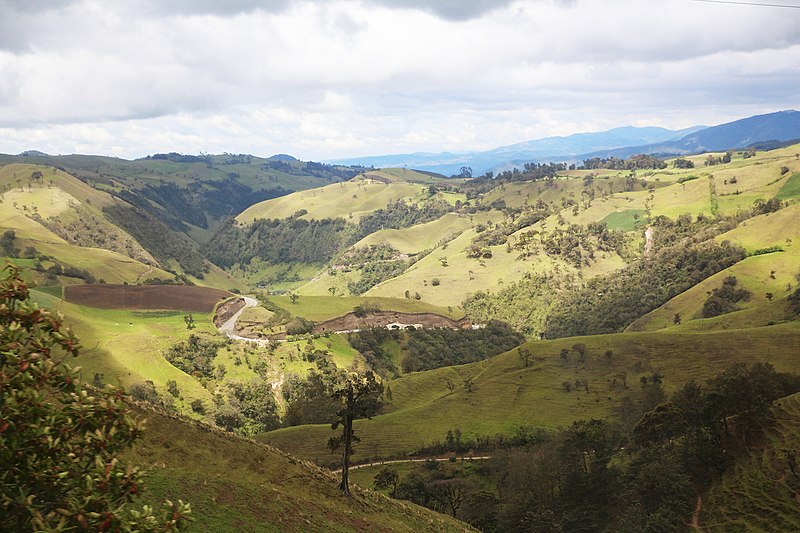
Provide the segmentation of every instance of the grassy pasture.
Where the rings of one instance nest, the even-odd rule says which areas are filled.
[[[467,216],[453,213],[449,213],[440,218],[433,221],[402,229],[387,229],[378,231],[369,235],[354,245],[354,249],[371,245],[386,245],[406,254],[415,254],[436,247],[441,240],[449,238],[453,235],[464,231],[472,227],[472,223]]]
[[[468,526],[449,517],[354,486],[352,498],[338,492],[336,475],[305,462],[299,461],[283,452],[193,422],[137,407],[134,414],[146,420],[146,429],[142,440],[124,455],[124,459],[145,469],[147,488],[142,497],[143,501],[158,508],[164,499],[182,499],[191,503],[196,522],[189,527],[190,532],[225,532],[239,530],[258,532],[301,531],[349,532],[370,531],[385,532],[394,531],[411,533],[421,531],[455,532],[472,531]]]
[[[67,324],[75,331],[83,347],[75,364],[82,366],[84,378],[90,380],[95,373],[103,374],[106,382],[117,383],[127,387],[139,382],[151,380],[163,391],[168,380],[174,379],[185,398],[184,403],[178,402],[178,407],[186,411],[192,399],[199,398],[207,403],[211,401],[211,395],[198,381],[171,365],[162,356],[163,351],[192,334],[208,335],[217,333],[209,315],[195,314],[196,329],[187,330],[182,312],[144,312],[128,310],[109,310],[77,305],[55,298],[49,294],[34,289],[32,296],[41,306],[56,310],[65,315]]]
[[[248,223],[257,218],[287,218],[303,208],[309,212],[300,218],[308,219],[341,218],[356,221],[365,214],[385,207],[390,203],[403,199],[410,200],[418,200],[423,198],[427,188],[419,184],[399,182],[385,183],[376,180],[357,178],[349,181],[338,183],[315,189],[297,192],[278,198],[269,200],[253,205],[235,218],[241,223]]]
[[[620,230],[624,232],[630,232],[645,226],[645,211],[640,209],[628,209],[621,211],[615,211],[605,216],[600,222],[606,223],[609,229],[614,230]]]
[[[355,423],[362,439],[362,455],[385,457],[403,454],[443,438],[448,429],[460,428],[465,436],[510,433],[523,424],[552,429],[569,424],[576,419],[608,416],[624,397],[637,395],[640,376],[660,369],[669,393],[690,379],[702,380],[714,375],[734,362],[770,361],[780,371],[800,371],[800,363],[794,355],[800,350],[800,321],[770,327],[699,333],[668,332],[619,334],[532,342],[525,344],[537,357],[532,365],[525,369],[515,350],[478,363],[407,375],[390,382],[394,399],[389,413]],[[324,448],[330,433],[329,426],[320,425],[282,429],[263,435],[264,440],[304,457],[323,462],[335,460]],[[587,347],[586,362],[580,363],[574,350],[565,364],[558,352],[579,342]],[[562,382],[589,381],[589,393],[578,387],[566,393]],[[474,380],[474,392],[466,392],[463,382],[468,376]],[[624,389],[619,374],[626,371],[629,389]],[[607,350],[613,351],[610,359],[604,355]]]
[[[795,172],[788,177],[781,187],[776,197],[782,200],[789,200],[800,196],[800,172]]]

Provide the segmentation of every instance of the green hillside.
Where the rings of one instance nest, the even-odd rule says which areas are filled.
[[[196,521],[188,530],[200,532],[224,532],[234,530],[259,531],[325,531],[348,532],[371,531],[432,531],[451,532],[474,531],[469,526],[449,517],[406,502],[392,500],[380,494],[354,487],[352,498],[343,496],[338,489],[336,475],[304,461],[300,461],[281,451],[193,422],[146,408],[136,408],[137,414],[147,421],[143,439],[127,454],[126,459],[147,470],[147,487],[142,499],[156,505],[166,497],[190,502]]]
[[[735,276],[740,286],[753,294],[746,300],[739,304],[739,308],[753,310],[767,306],[771,300],[783,298],[792,292],[791,287],[798,282],[796,277],[800,272],[800,247],[795,243],[800,241],[800,204],[795,204],[776,212],[758,216],[742,222],[737,228],[716,237],[717,241],[729,241],[741,245],[751,256],[743,261],[712,276],[688,290],[631,324],[629,330],[653,330],[674,326],[675,315],[680,315],[682,323],[703,318],[701,312],[710,290],[720,286],[726,277]],[[758,321],[760,315],[755,312],[747,314]],[[768,320],[774,321],[777,317],[770,313]],[[774,248],[773,252],[761,253]],[[765,325],[763,321],[756,325]]]
[[[779,401],[773,409],[774,425],[765,427],[766,439],[749,454],[739,459],[732,470],[726,473],[703,498],[697,521],[704,531],[796,531],[800,526],[797,510],[800,481],[796,465],[796,459],[800,438],[800,395],[795,394]]]
[[[386,182],[366,177],[353,180],[306,191],[298,192],[251,206],[236,217],[238,222],[247,223],[257,218],[281,219],[289,217],[302,210],[307,212],[300,217],[306,219],[342,218],[353,220],[369,212],[374,211],[399,200],[414,201],[427,189],[422,185],[398,181]]]
[[[712,376],[734,362],[769,361],[780,371],[800,372],[800,364],[794,356],[800,346],[800,321],[768,327],[699,333],[676,331],[649,333],[630,333],[530,342],[523,346],[535,355],[532,364],[526,368],[515,350],[481,362],[408,375],[390,382],[393,398],[387,413],[356,424],[362,436],[366,456],[390,457],[413,452],[442,439],[448,430],[459,428],[465,437],[490,436],[500,433],[512,435],[519,426],[531,426],[553,429],[570,424],[573,420],[609,417],[624,397],[637,398],[640,377],[660,370],[668,392],[691,379],[701,380]],[[331,429],[326,426],[302,426],[274,431],[263,435],[265,441],[303,457],[326,464],[335,459],[324,448]],[[577,344],[585,345],[585,361],[573,347]],[[464,388],[464,381],[470,377],[474,383],[471,393]],[[564,382],[572,384],[571,392],[565,391]],[[588,393],[576,381],[588,384]],[[568,352],[565,361],[560,354],[565,348]],[[623,372],[628,388],[623,386]],[[425,424],[414,423],[425,419]]]

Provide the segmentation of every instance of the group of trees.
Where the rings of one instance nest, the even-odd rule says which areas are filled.
[[[176,343],[164,352],[164,358],[173,365],[187,374],[200,378],[213,378],[215,370],[213,362],[219,348],[224,345],[224,342],[191,334],[186,341]]]
[[[173,230],[149,213],[137,207],[115,204],[103,208],[104,214],[115,224],[127,231],[146,250],[163,265],[169,264],[172,260],[176,261],[184,272],[195,277],[202,278],[209,268],[202,256],[187,237]]]
[[[583,161],[583,169],[602,169],[625,170],[633,170],[662,169],[667,167],[666,162],[659,158],[644,154],[638,154],[626,159],[621,159],[613,157],[607,158],[594,157]]]
[[[746,257],[746,252],[741,247],[725,242],[708,241],[708,242],[666,248],[618,271],[590,280],[585,287],[566,290],[553,307],[544,324],[543,336],[551,338],[619,332],[637,319],[708,277],[732,265]]]
[[[737,288],[738,282],[736,276],[727,276],[720,287],[713,289],[704,303],[702,310],[702,317],[709,318],[732,312],[738,310],[737,304],[741,301],[747,301],[751,297],[752,293],[746,289],[742,288]]]
[[[435,220],[454,210],[453,206],[447,202],[433,198],[423,202],[408,204],[404,200],[399,200],[373,212],[363,216],[359,221],[353,238],[353,242],[382,229],[400,229]]]
[[[257,257],[272,263],[306,263],[321,264],[326,263],[339,253],[349,238],[352,231],[344,219],[307,220],[296,217],[283,219],[258,219],[245,226],[238,226],[233,219],[225,223],[208,243],[206,253],[208,258],[217,265],[226,268],[237,264],[248,264],[250,260]]]
[[[750,367],[738,363],[704,383],[688,382],[667,399],[659,372],[643,378],[633,421],[583,420],[550,435],[527,440],[510,449],[501,447],[492,451],[493,458],[467,470],[457,464],[429,463],[402,477],[388,466],[375,477],[375,488],[390,489],[392,495],[443,512],[447,512],[486,531],[592,532],[596,531],[651,532],[679,531],[683,529],[694,507],[696,494],[731,467],[738,454],[746,451],[770,423],[770,407],[775,399],[800,391],[800,377],[776,372],[770,364],[758,363]]]
[[[504,322],[489,320],[485,327],[473,330],[441,328],[429,329],[409,329],[398,331],[376,328],[348,334],[349,343],[363,355],[370,367],[380,374],[392,374],[397,372],[393,362],[393,350],[399,349],[402,355],[401,363],[403,372],[414,372],[479,361],[509,350],[524,342],[524,337]]]

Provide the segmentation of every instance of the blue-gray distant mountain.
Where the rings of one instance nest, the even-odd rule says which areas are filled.
[[[679,155],[739,149],[770,142],[786,142],[800,139],[800,112],[793,110],[788,110],[754,116],[692,132],[680,139],[671,141],[609,150],[602,150],[581,155],[579,159],[586,159],[590,157],[612,157],[625,158],[638,153],[669,155]]]
[[[472,168],[475,175],[507,166],[520,165],[526,162],[569,159],[583,153],[620,148],[637,145],[646,145],[679,139],[704,127],[700,126],[677,131],[656,127],[637,127],[627,126],[601,132],[579,133],[563,137],[551,137],[509,145],[482,152],[462,152],[418,153],[374,156],[327,161],[331,163],[380,167],[406,167],[449,175],[458,173],[463,165]]]

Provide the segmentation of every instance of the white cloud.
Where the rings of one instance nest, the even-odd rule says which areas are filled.
[[[0,151],[11,152],[34,148],[57,153],[77,151],[137,156],[158,151],[288,153],[311,159],[405,151],[460,150],[491,147],[543,136],[647,123],[679,128],[697,123],[711,124],[757,112],[797,107],[796,89],[800,76],[800,18],[786,10],[671,0],[659,2],[657,11],[650,2],[585,0],[475,1],[374,0],[193,2],[65,0],[34,4],[15,0],[0,1]]]

